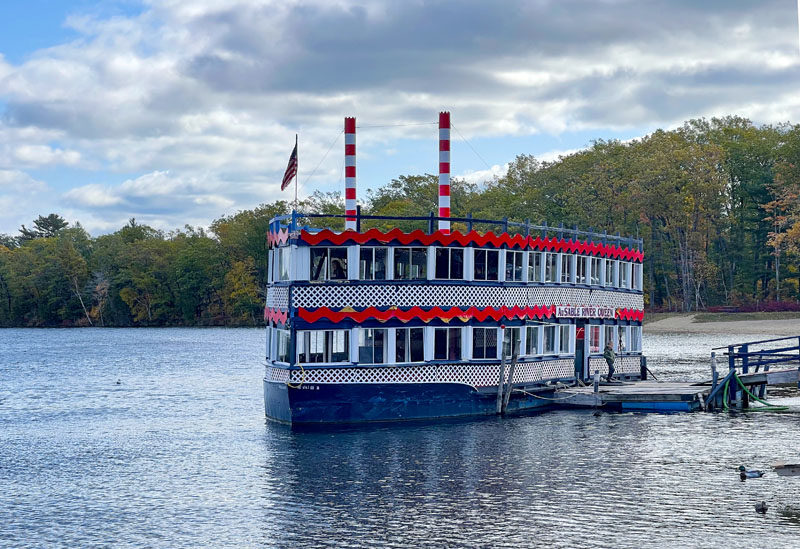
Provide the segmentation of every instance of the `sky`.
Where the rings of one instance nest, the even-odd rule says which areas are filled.
[[[116,231],[131,218],[166,231],[189,225],[207,227],[214,219],[279,199],[293,199],[292,189],[280,192],[280,183],[297,134],[299,143],[299,197],[318,191],[343,192],[343,118],[357,117],[358,198],[402,175],[438,173],[438,111],[452,112],[452,174],[480,184],[500,175],[520,153],[551,161],[591,145],[593,139],[634,139],[660,128],[671,129],[692,118],[739,115],[759,124],[800,123],[800,64],[797,5],[791,0],[480,0],[191,0],[30,0],[0,2],[0,233],[14,234],[38,216],[55,212],[95,235]]]

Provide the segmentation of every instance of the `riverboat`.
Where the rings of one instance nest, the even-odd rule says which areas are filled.
[[[266,373],[263,381],[266,418],[293,425],[343,424],[492,415],[501,410],[511,413],[546,410],[556,404],[556,388],[589,380],[595,372],[608,373],[602,350],[610,341],[616,353],[616,376],[639,380],[644,369],[641,348],[643,309],[641,239],[514,221],[449,217],[449,113],[440,113],[440,199],[438,216],[408,218],[363,215],[355,203],[355,119],[345,119],[347,204],[344,215],[312,215],[295,211],[272,219],[269,232],[269,278],[266,301]],[[313,227],[318,220],[344,223],[344,230]],[[388,223],[405,227],[415,223],[420,227],[408,230],[385,228]]]

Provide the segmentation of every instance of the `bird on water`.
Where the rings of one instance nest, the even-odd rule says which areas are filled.
[[[744,481],[749,478],[760,478],[764,475],[764,471],[756,470],[747,470],[744,465],[740,465],[738,469],[740,472],[740,480]]]

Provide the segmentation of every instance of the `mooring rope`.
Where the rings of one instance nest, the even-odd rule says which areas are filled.
[[[298,362],[298,365],[300,369],[301,373],[301,378],[299,384],[295,385],[292,385],[287,379],[286,383],[287,387],[294,389],[299,389],[302,385],[304,383],[305,377],[305,371],[302,365],[302,363]],[[288,379],[291,379],[291,371],[290,374],[290,378]]]
[[[520,392],[529,396],[540,399],[544,400],[557,401],[568,399],[573,397],[575,395],[568,395],[564,397],[558,398],[550,398],[537,395],[526,391],[522,389],[513,389],[512,392]]]

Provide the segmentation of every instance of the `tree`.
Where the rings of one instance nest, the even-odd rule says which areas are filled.
[[[18,242],[16,238],[6,234],[0,232],[0,246],[4,247],[9,250],[16,248],[18,246]]]
[[[39,238],[48,238],[55,237],[60,231],[68,226],[68,222],[58,214],[52,213],[47,216],[39,216],[33,223],[35,229],[27,229],[23,224],[19,230],[21,234],[20,241],[27,241]]]
[[[263,306],[258,284],[255,275],[255,267],[253,259],[249,257],[242,261],[236,261],[225,275],[225,283],[223,289],[223,297],[226,314],[236,323],[244,323],[257,324],[259,320],[259,313]]]

